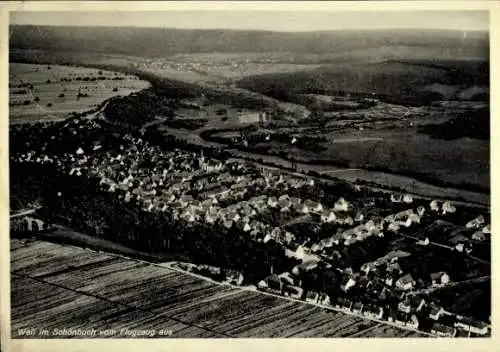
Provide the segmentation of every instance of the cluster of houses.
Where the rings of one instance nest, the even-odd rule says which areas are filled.
[[[22,217],[15,217],[10,219],[10,231],[14,232],[23,233],[36,233],[47,229],[47,224],[42,221],[43,220],[38,219],[28,216]]]
[[[190,263],[180,262],[174,262],[170,264],[175,268],[192,273],[200,275],[204,277],[208,277],[217,281],[226,283],[237,286],[241,286],[244,281],[244,277],[242,273],[236,270],[230,269],[222,269],[216,266],[206,265],[202,264],[198,265]]]
[[[396,297],[403,297],[407,294],[415,290],[417,282],[410,273],[404,273],[398,261],[400,258],[407,258],[411,254],[404,251],[396,250],[388,253],[384,256],[372,262],[368,262],[362,265],[358,273],[353,273],[352,270],[346,270],[340,288],[346,293],[352,288],[357,285],[367,292],[370,292],[381,299],[391,296]],[[445,271],[430,273],[427,281],[434,287],[446,285],[450,282],[450,277]]]
[[[287,272],[279,274],[273,274],[262,280],[257,284],[257,288],[262,291],[295,299],[318,305],[328,309],[334,308],[349,313],[391,323],[403,327],[415,330],[420,329],[422,320],[426,320],[428,326],[425,330],[439,337],[453,337],[468,336],[472,333],[482,336],[489,334],[489,325],[483,322],[464,317],[447,312],[444,308],[432,302],[427,302],[424,298],[409,294],[403,294],[396,305],[378,304],[376,300],[366,304],[345,294],[334,298],[324,293],[308,289],[298,277],[299,271],[307,269],[307,265],[301,264],[293,269],[291,273]],[[356,283],[352,276],[342,282],[342,289],[345,293]],[[399,285],[402,290],[408,289],[406,285],[406,275]]]
[[[296,252],[294,257],[301,258],[303,262],[295,267],[290,273],[274,274],[258,283],[258,289],[265,291],[330,307],[381,320],[385,320],[400,326],[418,330],[421,319],[429,321],[432,327],[430,332],[437,336],[452,337],[473,333],[480,335],[487,335],[490,329],[486,323],[458,316],[451,324],[449,317],[455,317],[433,302],[428,302],[412,293],[417,285],[411,274],[403,272],[398,262],[400,258],[406,258],[412,254],[399,250],[392,251],[374,261],[363,264],[359,273],[355,273],[348,269],[342,271],[340,284],[341,296],[333,300],[327,294],[312,291],[305,287],[297,278],[301,272],[316,269],[321,259],[317,256],[311,255],[301,245]],[[434,287],[446,285],[450,282],[450,277],[445,271],[430,273],[429,280]],[[355,286],[373,297],[373,303],[365,304],[355,298],[350,292]],[[399,302],[396,306],[376,304],[374,302],[382,302],[390,297]]]
[[[419,224],[426,211],[437,215],[453,214],[457,209],[449,202],[431,201],[427,209],[422,205],[415,207],[413,196],[392,194],[389,201],[408,205],[408,209],[385,216],[365,216],[360,210],[356,213],[353,205],[343,197],[339,197],[330,208],[320,202],[291,196],[291,191],[315,186],[313,179],[290,176],[277,172],[257,169],[241,162],[207,159],[200,153],[193,153],[177,149],[165,151],[137,137],[125,134],[122,145],[114,151],[107,151],[100,142],[59,156],[30,152],[11,157],[20,162],[53,163],[73,177],[90,177],[96,179],[102,191],[114,194],[125,203],[133,202],[146,212],[168,212],[175,219],[193,223],[220,224],[228,229],[237,228],[247,233],[254,240],[266,243],[272,240],[282,245],[286,255],[303,261],[289,273],[274,274],[258,283],[259,289],[286,296],[336,308],[417,329],[424,306],[431,309],[427,317],[433,321],[433,333],[442,336],[455,336],[458,331],[465,330],[484,335],[488,328],[464,318],[456,320],[459,325],[451,327],[438,320],[445,310],[430,303],[415,302],[408,298],[416,283],[411,274],[403,272],[397,260],[411,255],[403,251],[392,251],[374,261],[363,264],[358,273],[343,269],[340,289],[347,296],[332,303],[328,295],[310,291],[297,280],[298,273],[316,268],[321,261],[332,259],[330,247],[349,246],[369,238],[383,238],[386,231],[394,232]],[[344,229],[321,241],[297,243],[297,236],[281,227],[261,220],[267,212],[287,213],[296,217],[309,217],[320,225],[337,224]],[[397,307],[378,306],[374,304],[365,305],[348,297],[353,287],[359,287],[381,299],[392,295],[400,301]],[[465,224],[466,229],[476,229],[475,238],[490,234],[490,228],[482,215]],[[445,285],[451,280],[445,272],[430,273],[429,281],[435,286]],[[198,266],[195,272],[220,277],[221,272],[210,266]],[[225,273],[227,282],[240,285],[243,278],[235,272]],[[19,224],[28,230],[43,226],[27,218]],[[428,245],[430,239],[426,238],[418,245]],[[96,124],[93,120],[87,124]]]

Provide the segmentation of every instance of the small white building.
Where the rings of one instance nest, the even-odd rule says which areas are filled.
[[[444,285],[449,283],[450,282],[450,278],[446,272],[437,272],[435,273],[431,273],[431,280],[433,285]]]
[[[409,204],[413,203],[413,197],[411,195],[407,194],[405,196],[404,194],[403,201],[403,202]]]
[[[350,276],[346,276],[342,281],[341,288],[344,292],[346,292],[356,284],[356,281],[354,277]]]
[[[334,210],[337,211],[348,211],[349,205],[349,203],[342,197],[335,202],[334,206]]]
[[[398,279],[395,284],[397,288],[401,289],[406,291],[412,289],[415,283],[411,275],[409,274],[407,274]]]
[[[443,203],[442,208],[442,214],[444,215],[449,213],[451,214],[456,212],[456,207],[451,204],[451,202],[447,201]]]
[[[436,200],[432,200],[430,204],[430,209],[433,211],[438,212],[440,208],[438,202]]]

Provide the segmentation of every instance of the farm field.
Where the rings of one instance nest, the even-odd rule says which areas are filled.
[[[422,335],[340,313],[329,312],[317,307],[276,297],[215,284],[168,268],[139,261],[42,241],[11,239],[11,268],[12,286],[11,295],[12,337],[19,337],[19,329],[39,326],[49,330],[65,327],[77,329],[115,330],[114,334],[99,337],[127,337],[123,329],[138,330],[171,330],[171,337],[334,337],[405,336],[418,337]]]
[[[143,89],[149,86],[148,82],[140,80],[136,77],[109,71],[70,66],[11,63],[9,67],[9,89],[10,123],[21,123],[33,121],[46,121],[64,119],[74,112],[80,113],[97,106],[105,100],[118,95],[124,96]]]

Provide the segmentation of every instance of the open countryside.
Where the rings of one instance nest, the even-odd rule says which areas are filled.
[[[59,120],[66,118],[74,113],[81,113],[96,107],[113,96],[124,96],[141,90],[147,87],[149,83],[132,76],[110,71],[58,65],[38,65],[17,63],[10,65],[9,80],[9,95],[10,123],[16,123]]]

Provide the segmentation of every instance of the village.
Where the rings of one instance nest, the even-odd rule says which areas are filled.
[[[489,323],[451,312],[420,294],[428,290],[437,290],[473,279],[470,272],[489,277],[488,271],[476,264],[475,245],[490,240],[489,215],[470,212],[448,201],[419,199],[409,194],[391,193],[379,194],[375,197],[359,186],[354,186],[351,193],[329,194],[319,180],[309,176],[299,176],[237,160],[223,160],[204,156],[204,151],[194,152],[179,149],[165,150],[140,136],[124,133],[117,148],[110,148],[97,140],[72,152],[49,154],[46,147],[9,155],[13,163],[53,164],[71,177],[97,179],[101,192],[112,194],[124,203],[136,204],[138,211],[170,214],[175,220],[194,225],[203,224],[246,232],[249,241],[279,244],[287,256],[300,262],[284,272],[274,272],[272,265],[268,276],[257,282],[249,282],[237,271],[203,265],[185,266],[185,271],[192,271],[236,285],[251,284],[259,290],[300,300],[387,322],[411,329],[419,329],[436,336],[457,337],[489,335]],[[95,131],[103,128],[100,121],[80,119],[68,121],[61,133]],[[11,224],[13,229],[36,232],[46,228],[42,221],[26,215]],[[437,259],[428,259],[427,253],[438,251]],[[462,261],[474,263],[460,271]]]

